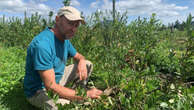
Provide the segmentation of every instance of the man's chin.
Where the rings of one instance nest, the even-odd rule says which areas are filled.
[[[66,36],[69,38],[73,38],[74,34],[70,34]]]
[[[66,35],[65,38],[67,40],[73,38],[73,35]]]

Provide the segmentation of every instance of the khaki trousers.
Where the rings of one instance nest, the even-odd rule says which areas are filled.
[[[49,98],[45,89],[43,90],[38,90],[35,95],[29,98],[27,98],[27,101],[32,105],[39,108],[46,110],[57,110],[57,108],[56,103],[58,104],[62,104],[62,105],[71,103],[70,102],[69,100],[61,98],[60,97],[55,104],[54,100]],[[87,84],[88,79],[91,74],[93,67],[92,63],[90,61],[86,61],[87,70],[88,74],[88,78],[87,79],[83,81],[79,81],[79,77],[76,72],[77,70],[77,64],[73,64],[66,67],[64,73],[64,74],[61,79],[59,83],[60,85],[64,86],[68,83],[72,81],[75,81],[76,84],[80,84],[84,86]]]

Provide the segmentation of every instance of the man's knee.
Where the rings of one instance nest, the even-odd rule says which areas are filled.
[[[91,74],[91,73],[93,69],[93,65],[91,61],[87,60],[86,59],[86,63],[87,69],[89,74]]]
[[[86,59],[86,64],[89,65],[93,65],[91,61],[87,60]]]

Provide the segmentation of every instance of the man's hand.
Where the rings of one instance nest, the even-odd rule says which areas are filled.
[[[81,80],[86,80],[88,76],[87,74],[86,61],[87,60],[83,59],[78,62],[77,72],[80,79]]]
[[[100,96],[103,92],[102,91],[95,88],[93,88],[87,91],[87,97],[94,99],[99,98],[100,98]]]
[[[78,63],[77,72],[80,79],[81,80],[86,80],[88,76],[87,74],[86,61],[84,57],[85,56],[83,56],[79,53],[77,52],[75,56],[74,55],[74,59],[78,61]]]

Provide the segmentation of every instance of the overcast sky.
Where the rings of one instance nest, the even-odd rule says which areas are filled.
[[[137,18],[137,16],[148,17],[153,13],[156,13],[158,18],[161,19],[162,22],[166,24],[169,22],[173,22],[177,20],[184,21],[190,12],[193,16],[194,14],[194,0],[116,0],[116,10],[120,12],[122,12],[127,11],[128,13],[129,21],[133,20]],[[13,16],[17,16],[21,17],[24,15],[24,11],[26,11],[30,15],[31,13],[38,12],[44,16],[48,15],[49,10],[50,11],[54,11],[56,13],[59,8],[63,6],[62,1],[64,0],[0,0],[0,17],[4,15],[7,17]],[[102,11],[107,10],[111,10],[112,8],[112,0],[71,0],[71,5],[75,7],[84,13],[84,15],[89,15],[97,10],[101,10]]]

